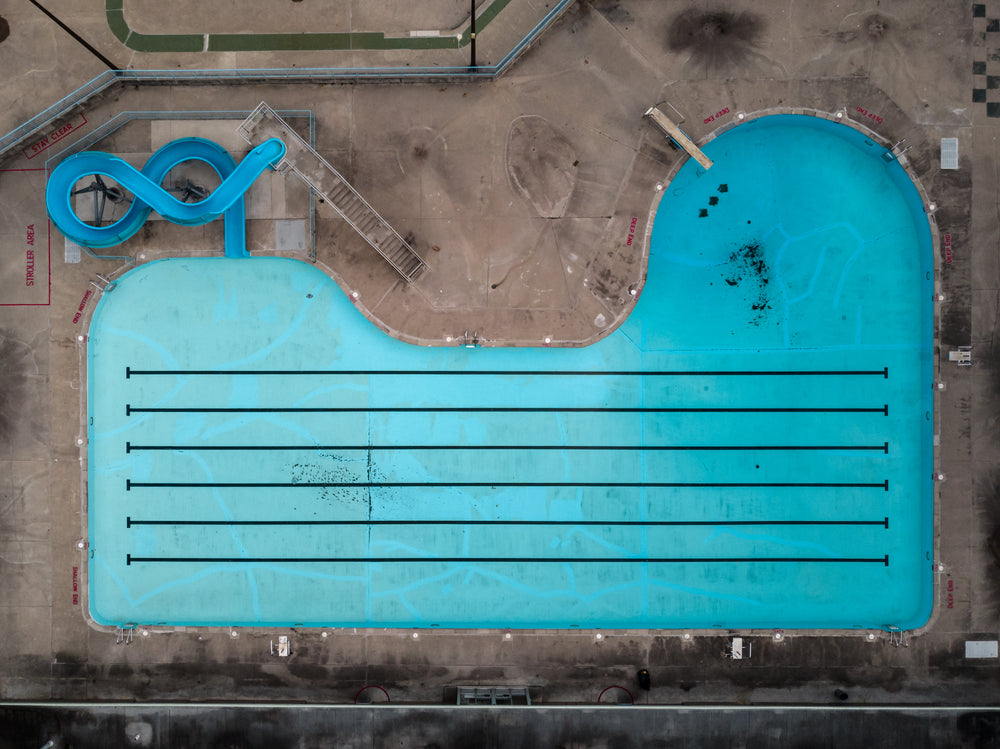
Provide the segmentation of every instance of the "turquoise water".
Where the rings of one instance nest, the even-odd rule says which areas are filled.
[[[462,627],[916,627],[928,619],[931,601],[931,249],[919,197],[901,169],[851,129],[811,118],[773,118],[744,124],[709,143],[710,172],[688,163],[665,190],[653,231],[647,282],[631,317],[604,341],[581,349],[417,348],[386,336],[365,320],[335,284],[314,267],[288,259],[174,259],[139,266],[102,298],[91,325],[89,355],[89,592],[91,613],[100,623]]]

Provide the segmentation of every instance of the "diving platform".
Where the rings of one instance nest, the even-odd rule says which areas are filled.
[[[672,139],[680,146],[706,170],[710,169],[713,163],[680,129],[675,123],[655,106],[649,108],[644,114],[668,137]]]
[[[408,282],[412,282],[427,265],[402,236],[349,184],[347,180],[265,103],[261,102],[237,129],[238,134],[253,147],[272,138],[279,138],[286,146],[285,156],[274,166],[281,174],[291,170],[304,181],[352,227],[374,249]]]

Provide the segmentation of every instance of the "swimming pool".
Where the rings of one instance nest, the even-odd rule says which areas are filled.
[[[931,599],[931,256],[929,230],[916,190],[886,151],[847,127],[812,118],[774,117],[740,125],[705,146],[715,165],[708,173],[688,163],[666,188],[653,231],[647,283],[631,317],[613,334],[588,348],[420,348],[387,337],[368,322],[330,279],[312,266],[289,259],[171,259],[141,266],[127,273],[96,308],[89,342],[89,611],[100,623],[444,627],[721,627],[914,628],[928,619]]]

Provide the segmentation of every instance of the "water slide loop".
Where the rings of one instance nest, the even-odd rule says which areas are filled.
[[[153,154],[140,171],[118,157],[106,153],[88,151],[73,155],[58,165],[49,176],[46,192],[46,202],[49,215],[55,225],[66,237],[80,245],[92,248],[106,248],[124,242],[141,228],[153,209],[170,222],[191,226],[205,224],[225,213],[226,257],[246,257],[244,193],[264,170],[275,166],[285,154],[285,145],[278,138],[272,138],[251,150],[238,166],[222,147],[211,141],[193,137],[175,140],[165,145]],[[71,202],[71,194],[78,180],[89,175],[101,175],[111,178],[135,196],[123,217],[108,226],[95,226],[85,223],[76,215]],[[206,199],[193,203],[181,202],[160,185],[172,167],[193,159],[210,165],[223,181]]]

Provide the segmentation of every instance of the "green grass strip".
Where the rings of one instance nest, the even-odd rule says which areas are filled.
[[[124,19],[122,10],[120,9],[108,9],[106,13],[108,24],[113,34],[124,44],[128,47],[128,41],[131,31]],[[109,4],[116,0],[108,0]],[[119,3],[123,0],[117,0]]]
[[[343,33],[332,33],[231,34],[210,34],[208,50],[214,52],[287,51],[372,50],[405,49],[445,49],[457,47],[455,37],[417,37],[387,38],[379,32]]]
[[[210,34],[207,49],[212,52],[301,51],[359,50],[416,50],[449,49],[470,44],[471,27],[467,27],[458,39],[454,36],[386,36],[381,32],[281,33],[243,34]],[[124,18],[124,0],[105,0],[107,22],[114,35],[128,48],[141,52],[201,52],[204,48],[204,34],[170,34],[154,35],[137,33],[131,30]],[[512,0],[495,0],[477,19],[477,34],[509,4]]]
[[[141,52],[202,52],[204,47],[204,39],[203,35],[186,34],[182,35],[147,35],[132,31],[126,43],[129,48]]]

